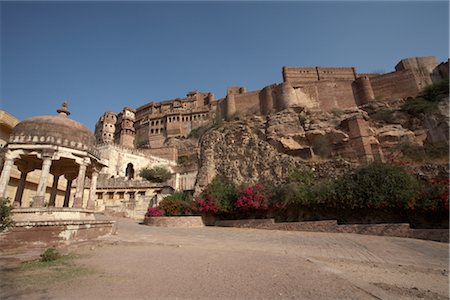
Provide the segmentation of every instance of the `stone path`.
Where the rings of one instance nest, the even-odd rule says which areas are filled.
[[[13,285],[7,292],[15,295],[14,299],[215,299],[411,299],[417,298],[434,299],[448,299],[448,244],[401,238],[327,233],[295,232],[249,229],[211,227],[187,229],[177,229],[149,227],[127,219],[118,219],[119,233],[88,245],[72,246],[67,250],[81,254],[76,263],[92,270],[89,274],[70,280],[52,283],[37,290],[20,293],[21,288]]]

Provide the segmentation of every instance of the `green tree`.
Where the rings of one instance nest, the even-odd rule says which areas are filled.
[[[140,172],[140,176],[144,178],[149,181],[156,182],[160,182],[158,183],[164,182],[170,179],[172,175],[169,170],[163,167],[159,166],[156,166],[152,168],[145,167],[147,168],[143,168]]]
[[[403,208],[418,195],[419,187],[417,180],[409,174],[400,166],[391,164],[374,163],[359,167],[355,172],[344,175],[335,182],[334,187],[336,195],[336,206],[342,208],[389,208],[398,207]]]

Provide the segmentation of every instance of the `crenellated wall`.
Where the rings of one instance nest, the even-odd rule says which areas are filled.
[[[134,120],[124,117],[125,108],[123,112],[117,115],[113,113],[105,113],[97,124],[96,131],[97,141],[103,143],[111,143],[111,135],[114,135],[114,142],[127,147],[149,148],[162,148],[167,138],[187,137],[193,129],[206,125],[212,121],[216,114],[227,120],[231,120],[235,118],[256,115],[266,115],[272,112],[277,112],[287,108],[313,108],[328,111],[350,108],[376,101],[381,101],[389,99],[402,99],[415,96],[434,81],[448,78],[448,62],[437,65],[435,56],[404,58],[395,67],[395,71],[384,74],[357,74],[354,67],[282,67],[283,82],[279,84],[273,84],[259,90],[247,92],[245,88],[240,86],[227,87],[227,96],[216,101],[212,93],[189,92],[186,98],[159,102],[151,102],[136,109]]]

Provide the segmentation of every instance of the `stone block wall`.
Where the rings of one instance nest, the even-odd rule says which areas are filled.
[[[381,75],[376,77],[370,78],[370,82],[374,93],[375,99],[379,100],[392,99],[399,99],[404,98],[410,96],[415,96],[420,90],[418,86],[415,78],[415,74],[413,70],[402,70]]]

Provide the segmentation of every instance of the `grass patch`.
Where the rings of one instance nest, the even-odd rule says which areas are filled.
[[[86,276],[92,274],[92,270],[82,266],[77,265],[75,261],[79,256],[75,254],[69,254],[67,255],[62,255],[55,259],[48,261],[37,260],[21,263],[20,265],[13,267],[0,269],[0,281],[4,290],[5,296],[10,295],[14,295],[18,293],[41,293],[52,287],[57,286],[63,283],[73,281],[82,276]]]

